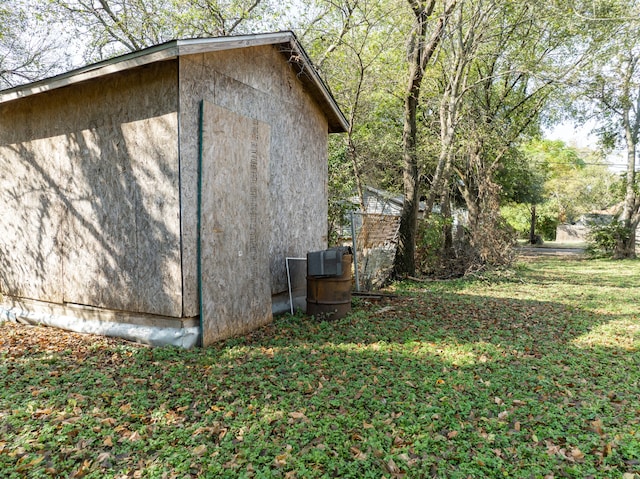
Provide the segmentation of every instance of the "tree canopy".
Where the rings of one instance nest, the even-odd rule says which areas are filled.
[[[0,7],[0,88],[7,88],[42,78],[66,69],[69,65],[67,54],[63,51],[61,43],[47,23],[46,19],[41,16],[41,5],[23,0],[6,0]]]
[[[459,198],[469,212],[469,233],[484,262],[501,261],[487,253],[493,232],[501,231],[500,205],[514,201],[536,204],[547,198],[558,168],[542,168],[530,149],[542,136],[543,127],[569,117],[597,119],[603,147],[622,146],[627,150],[626,196],[621,220],[631,229],[640,222],[640,198],[637,194],[635,168],[640,120],[640,52],[637,41],[639,0],[583,0],[539,2],[520,0],[308,0],[276,2],[268,0],[7,0],[0,7],[0,85],[6,87],[41,78],[82,62],[99,60],[176,38],[214,36],[286,29],[295,30],[351,123],[346,137],[331,140],[331,155],[335,202],[354,194],[362,198],[363,185],[369,184],[404,194],[404,204],[396,269],[397,275],[414,274],[418,201],[425,198],[429,216],[433,205]],[[559,219],[572,217],[569,207],[581,204],[579,187],[556,189],[575,197],[558,201]],[[588,165],[571,170],[571,175],[601,175]],[[495,251],[504,250],[506,238],[501,235]]]

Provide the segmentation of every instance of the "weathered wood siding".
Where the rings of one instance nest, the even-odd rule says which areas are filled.
[[[0,222],[3,238],[0,242],[0,290],[9,295],[59,303],[68,302],[112,309],[180,317],[182,313],[177,119],[177,62],[164,62],[124,72],[0,105],[0,203],[3,209]]]
[[[201,249],[202,300],[201,304],[202,342],[205,346],[219,340],[246,332],[271,320],[271,296],[268,257],[268,243],[263,239],[269,236],[269,225],[267,216],[269,209],[268,166],[270,129],[267,124],[238,114],[204,101],[202,138]]]
[[[268,234],[264,241],[268,243],[268,256],[271,294],[287,290],[285,257],[290,256],[304,256],[307,251],[326,248],[327,236],[327,159],[328,127],[326,118],[304,90],[295,73],[281,53],[271,46],[266,46],[180,57],[180,158],[182,185],[182,212],[184,307],[184,315],[198,314],[197,273],[197,195],[195,190],[185,185],[197,185],[199,104],[203,100],[270,126],[268,173],[269,189]],[[238,208],[234,215],[249,215],[248,211]],[[235,195],[248,194],[239,190]]]

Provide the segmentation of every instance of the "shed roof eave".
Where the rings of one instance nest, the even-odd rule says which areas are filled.
[[[138,51],[86,66],[48,78],[31,83],[17,86],[0,92],[0,104],[82,82],[148,64],[176,58],[178,52],[175,42],[171,42]]]
[[[157,62],[175,59],[181,55],[185,55],[267,45],[281,45],[280,50],[283,54],[289,54],[287,61],[296,66],[301,79],[309,88],[310,93],[319,103],[327,118],[330,133],[344,132],[348,130],[348,122],[293,32],[292,31],[212,38],[203,38],[176,40],[86,66],[46,79],[0,91],[0,104],[100,77]],[[290,53],[295,53],[295,57]]]

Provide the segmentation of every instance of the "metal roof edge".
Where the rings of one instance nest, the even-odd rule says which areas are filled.
[[[0,92],[0,104],[63,87],[102,76],[160,61],[171,59],[177,56],[176,40],[144,49],[85,66],[48,78],[17,86]]]
[[[210,52],[218,50],[226,50],[238,48],[267,45],[290,42],[295,36],[292,32],[288,31],[279,32],[230,36],[184,39],[174,40],[179,50],[179,55],[191,54],[205,52]]]

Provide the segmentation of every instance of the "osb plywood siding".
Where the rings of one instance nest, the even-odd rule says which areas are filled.
[[[66,150],[53,138],[35,139],[26,145],[17,141],[15,127],[23,123],[25,117],[32,115],[31,109],[27,107],[17,123],[6,121],[14,117],[6,107],[0,111],[0,185],[0,203],[2,210],[0,217],[0,292],[17,296],[35,298],[51,302],[63,302],[62,276],[61,224],[65,210],[65,203],[61,200],[62,192],[60,187],[61,177],[59,170],[50,168],[41,158],[46,157],[58,163]],[[14,136],[14,140],[6,141],[6,136]]]
[[[3,206],[0,225],[3,234],[0,240],[0,289],[9,295],[54,302],[67,302],[113,309],[180,317],[182,304],[180,260],[178,143],[177,138],[177,62],[153,65],[0,105],[0,202]]]
[[[206,346],[216,341],[251,330],[271,320],[271,296],[268,257],[268,243],[262,239],[268,237],[269,227],[267,215],[269,207],[268,166],[270,129],[268,125],[204,101],[202,143],[202,186],[201,249],[202,303],[201,321],[203,334],[202,343]]]
[[[198,136],[199,104],[204,100],[270,126],[269,173],[270,210],[266,213],[270,228],[267,235],[271,293],[275,294],[287,290],[285,257],[290,256],[305,256],[306,252],[326,247],[327,236],[327,155],[328,127],[326,119],[318,107],[305,92],[294,71],[284,57],[272,45],[198,55],[180,57],[180,114],[181,176],[183,185],[197,185]],[[198,314],[196,246],[197,216],[197,192],[184,187],[182,193],[184,301],[185,315]],[[248,214],[238,208],[237,215]]]

